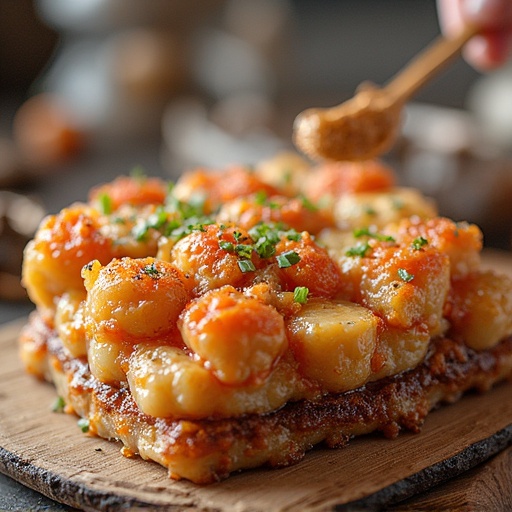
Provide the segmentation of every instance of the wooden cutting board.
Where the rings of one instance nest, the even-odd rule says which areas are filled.
[[[315,449],[298,465],[278,470],[259,469],[238,474],[223,482],[202,488],[185,481],[170,481],[165,470],[156,464],[121,456],[119,444],[87,436],[80,431],[75,417],[50,411],[56,397],[52,386],[37,381],[24,373],[18,358],[16,340],[21,324],[15,323],[0,328],[0,471],[55,500],[80,509],[114,512],[129,509],[172,511],[187,509],[223,512],[262,512],[283,511],[366,510],[408,498],[392,510],[512,510],[512,448],[507,448],[512,442],[512,383],[505,383],[483,395],[469,394],[456,404],[444,407],[430,414],[421,434],[404,433],[394,440],[387,440],[378,435],[357,439],[341,450]],[[512,260],[509,255],[493,254],[486,259],[486,264],[512,274]]]

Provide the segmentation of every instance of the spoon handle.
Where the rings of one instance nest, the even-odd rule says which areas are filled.
[[[452,38],[448,38],[440,36],[436,39],[423,51],[418,55],[390,80],[385,87],[386,92],[388,92],[394,103],[404,103],[419,89],[434,76],[447,64],[455,57],[459,54],[461,49],[468,40],[478,33],[478,29],[472,25],[467,25],[465,29],[456,36]]]

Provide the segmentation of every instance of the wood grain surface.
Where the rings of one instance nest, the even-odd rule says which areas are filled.
[[[165,469],[156,464],[122,456],[119,444],[88,436],[80,431],[75,417],[50,411],[56,397],[53,387],[35,380],[23,372],[18,356],[16,340],[21,324],[15,323],[0,328],[0,471],[55,500],[83,510],[115,511],[139,509],[165,511],[188,510],[248,512],[350,510],[445,511],[512,510],[512,448],[506,448],[512,441],[512,383],[504,383],[485,394],[469,394],[456,404],[444,407],[430,414],[420,435],[405,433],[393,441],[378,435],[356,439],[342,450],[313,449],[300,464],[280,470],[259,469],[235,475],[223,482],[205,487],[169,480]],[[490,266],[512,273],[512,264],[509,256],[494,254],[485,261]]]

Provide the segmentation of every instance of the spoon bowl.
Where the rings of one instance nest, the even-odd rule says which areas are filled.
[[[366,83],[360,85],[354,97],[335,107],[321,109],[315,108],[306,110],[295,118],[293,139],[297,148],[313,159],[344,160],[364,160],[376,157],[390,149],[396,138],[400,128],[402,108],[408,99],[422,86],[459,53],[462,47],[478,31],[472,26],[467,26],[457,37],[448,39],[441,36],[429,47],[421,53],[383,88]]]

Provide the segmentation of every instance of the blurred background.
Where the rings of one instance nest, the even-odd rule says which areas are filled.
[[[0,0],[0,296],[5,300],[25,299],[18,282],[22,248],[45,213],[54,213],[74,200],[84,200],[90,187],[141,166],[149,174],[176,179],[183,170],[198,165],[221,167],[233,162],[250,164],[291,148],[292,119],[302,110],[312,106],[333,106],[351,97],[359,84],[367,80],[382,85],[440,33],[434,0],[144,0]],[[387,158],[395,167],[402,184],[418,187],[439,202],[441,214],[478,223],[484,231],[486,246],[510,250],[512,225],[512,65],[484,77],[460,60],[420,92],[407,110],[402,136]]]

